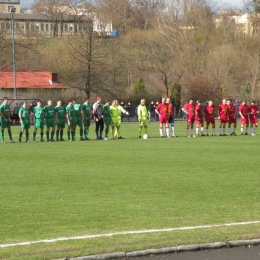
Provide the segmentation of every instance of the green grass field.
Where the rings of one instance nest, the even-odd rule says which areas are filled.
[[[10,144],[7,136],[5,144],[0,145],[1,154],[0,179],[0,220],[1,226],[0,245],[39,240],[110,233],[137,230],[174,228],[186,226],[196,226],[260,220],[259,185],[259,150],[260,136],[213,137],[189,138],[185,137],[185,124],[177,121],[176,130],[177,138],[159,138],[158,123],[149,124],[149,134],[151,138],[147,140],[137,138],[138,124],[123,124],[121,131],[124,140],[95,141],[94,136],[94,124],[90,128],[90,141],[42,143],[20,143]],[[108,252],[129,251],[183,244],[258,238],[260,237],[260,224],[226,227],[132,235],[121,235],[106,237],[0,248],[0,259],[46,259],[96,254]],[[12,127],[14,141],[18,141],[19,127]]]

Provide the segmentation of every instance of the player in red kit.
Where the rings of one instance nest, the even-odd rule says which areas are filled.
[[[204,131],[204,125],[202,109],[201,104],[201,100],[198,100],[197,102],[197,106],[195,108],[195,112],[196,128],[196,136],[204,136],[203,129]],[[199,126],[200,128],[200,134],[199,131]]]
[[[163,124],[165,124],[166,130],[166,137],[169,137],[169,130],[168,113],[168,105],[165,98],[162,98],[162,103],[156,106],[155,111],[159,116],[159,120],[160,124],[159,127],[160,137],[164,136],[163,135]]]
[[[252,101],[248,108],[249,115],[250,127],[251,131],[251,135],[254,136],[256,134],[256,130],[258,126],[258,120],[257,115],[259,112],[258,106],[257,106],[255,101]]]
[[[212,126],[212,136],[215,136],[215,123],[214,112],[215,108],[214,107],[213,102],[214,101],[210,100],[209,99],[208,104],[204,109],[205,118],[206,124],[206,134],[208,137],[208,130],[210,123]]]
[[[193,103],[194,102],[192,98],[190,98],[189,101],[189,103],[185,105],[184,106],[182,109],[183,112],[187,114],[187,120],[186,133],[187,137],[191,137],[189,136],[195,137],[194,133],[193,135],[193,130],[195,119],[195,107]],[[190,130],[190,136],[189,133],[189,128]]]
[[[228,131],[230,135],[232,135],[236,136],[236,132],[235,134],[237,123],[237,113],[235,105],[233,104],[231,99],[228,99],[227,101],[228,117]],[[231,130],[231,126],[233,123],[233,131]]]
[[[244,126],[246,126],[245,133],[245,135],[248,135],[248,128],[249,124],[248,115],[248,107],[246,103],[246,100],[243,100],[239,107],[239,112],[241,119],[241,135],[243,135]]]
[[[228,121],[228,111],[226,101],[226,99],[223,99],[221,104],[219,105],[218,109],[220,122],[219,129],[219,135],[222,136],[226,136],[225,131],[226,124]]]
[[[168,120],[169,124],[171,127],[172,133],[172,137],[176,137],[174,129],[174,117],[173,113],[174,107],[172,103],[171,102],[170,98],[168,98],[167,97],[166,102],[168,105]]]

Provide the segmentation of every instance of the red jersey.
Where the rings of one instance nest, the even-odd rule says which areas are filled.
[[[220,104],[218,108],[219,114],[219,116],[227,116],[228,114],[228,108],[226,104]]]
[[[202,109],[201,105],[197,105],[195,109],[196,113],[196,115],[198,118],[202,118]]]
[[[251,105],[247,107],[249,108],[248,109],[249,115],[256,115],[259,110],[257,105]]]
[[[236,114],[236,108],[234,104],[229,104],[227,107],[229,118],[234,118]]]
[[[160,103],[156,108],[156,109],[159,113],[161,116],[168,116],[168,104],[166,103]]]
[[[173,114],[173,110],[174,106],[170,103],[168,105],[168,111],[167,112],[168,116],[171,116],[172,118]]]
[[[204,111],[206,118],[214,118],[214,106],[206,106],[204,110]]]
[[[244,104],[240,104],[239,109],[239,111],[245,118],[248,114],[248,106],[246,104],[242,105]]]
[[[186,109],[186,110],[188,114],[188,116],[194,116],[195,114],[195,108],[194,104],[187,104],[182,108]]]

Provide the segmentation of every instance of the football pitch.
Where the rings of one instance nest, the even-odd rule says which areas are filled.
[[[254,223],[248,225],[222,226],[222,224],[260,221],[260,192],[259,185],[260,163],[259,159],[260,131],[254,136],[240,136],[238,127],[237,136],[185,138],[185,122],[176,122],[175,129],[176,138],[159,138],[158,123],[149,124],[149,140],[138,139],[138,123],[123,123],[121,129],[123,140],[96,141],[94,134],[94,124],[90,126],[90,141],[40,143],[10,143],[6,132],[6,143],[0,145],[1,154],[0,175],[0,221],[1,225],[0,240],[0,259],[46,259],[72,257],[113,252],[141,250],[151,248],[158,248],[183,244],[201,243],[243,239],[260,238],[260,224]],[[12,127],[13,139],[18,142],[19,127]],[[208,228],[184,230],[176,228],[203,226],[205,225],[213,226]],[[133,234],[127,232],[134,231],[156,230],[162,231],[156,232]],[[40,241],[48,239],[48,243],[40,243],[20,245],[19,243]],[[92,238],[72,239],[76,237],[92,235]],[[63,241],[49,241],[58,238],[69,238]],[[94,235],[118,234],[106,236],[96,236]],[[79,128],[75,137],[79,138]],[[30,131],[31,142],[33,126]]]

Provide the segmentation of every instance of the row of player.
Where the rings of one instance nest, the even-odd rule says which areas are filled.
[[[107,101],[105,105],[101,104],[102,99],[99,95],[92,109],[87,98],[82,105],[76,103],[76,100],[71,99],[66,107],[63,106],[61,100],[57,100],[57,106],[53,106],[52,100],[48,101],[46,106],[42,107],[42,102],[38,100],[37,105],[34,109],[35,123],[35,128],[33,134],[33,141],[35,141],[37,130],[40,129],[40,141],[44,141],[43,137],[44,133],[44,115],[46,120],[46,141],[54,141],[55,129],[57,124],[56,137],[56,141],[64,141],[63,136],[66,120],[68,124],[67,134],[68,140],[75,141],[75,127],[78,125],[80,129],[80,140],[89,140],[88,137],[90,122],[93,114],[96,126],[95,131],[97,140],[102,140],[103,129],[105,125],[105,139],[108,139],[109,128],[111,125],[112,131],[112,137],[115,138],[123,139],[120,133],[121,119],[122,113],[129,114],[123,107],[119,105],[118,100]],[[212,135],[215,136],[215,122],[213,101],[209,100],[207,105],[204,110],[206,125],[206,132],[204,135],[204,122],[201,101],[197,101],[197,106],[194,105],[194,100],[191,98],[187,104],[182,108],[183,112],[187,114],[187,122],[186,133],[188,137],[195,137],[193,131],[195,120],[196,122],[196,136],[201,136],[208,135],[208,130],[210,123],[212,126]],[[218,108],[218,112],[220,121],[219,130],[219,134],[225,136],[226,123],[228,123],[228,131],[230,135],[236,135],[237,117],[236,107],[232,103],[230,99],[223,99]],[[165,133],[166,137],[170,137],[169,125],[171,127],[172,137],[175,137],[174,128],[173,105],[168,98],[163,98],[161,103],[154,110],[158,114],[160,124],[159,129],[160,137],[163,137],[163,124],[165,124]],[[251,135],[255,135],[255,131],[258,125],[257,115],[260,111],[253,100],[249,106],[243,101],[239,108],[239,113],[241,117],[241,134],[248,134],[249,121],[250,121]],[[1,125],[1,131],[2,143],[4,143],[4,129],[7,128],[10,142],[14,142],[12,138],[10,118],[10,110],[7,97],[4,97],[3,103],[0,107]],[[21,108],[19,110],[19,117],[21,125],[21,130],[19,134],[19,141],[21,142],[24,131],[26,138],[26,142],[29,142],[29,133],[30,123],[29,112],[26,101],[23,101]],[[139,139],[141,137],[143,127],[146,136],[148,133],[149,113],[145,104],[145,99],[142,99],[137,109],[139,125]]]
[[[203,110],[199,99],[195,107],[194,101],[191,97],[188,103],[182,107],[182,111],[187,114],[187,120],[186,133],[187,137],[205,136],[209,135],[209,130],[210,123],[212,126],[212,136],[216,135],[215,129],[216,125],[215,120],[215,107],[212,100],[209,100]],[[221,104],[219,104],[218,108],[219,130],[219,136],[226,136],[226,125],[228,125],[228,133],[234,136],[236,135],[237,119],[237,112],[236,108],[231,99],[223,99]],[[246,100],[243,100],[239,107],[239,113],[241,120],[241,126],[240,131],[241,135],[248,135],[249,123],[250,122],[251,135],[254,136],[256,132],[258,125],[258,121],[257,114],[259,113],[259,109],[254,100],[248,106]],[[169,125],[171,126],[172,132],[172,136],[175,137],[174,130],[173,106],[171,103],[169,98],[163,98],[161,103],[156,107],[155,112],[159,115],[160,127],[160,136],[163,137],[163,123],[165,126],[166,136],[169,137]],[[194,135],[194,124],[196,121],[196,135]],[[204,119],[206,123],[205,135],[204,132]]]

